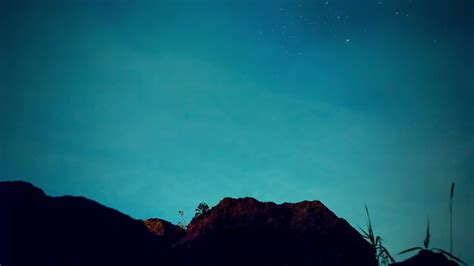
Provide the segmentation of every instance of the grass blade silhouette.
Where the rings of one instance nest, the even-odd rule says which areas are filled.
[[[415,248],[410,248],[402,251],[399,253],[398,253],[399,255],[413,251],[418,250],[423,250],[423,248],[421,247],[413,247]]]
[[[366,215],[367,213],[367,218],[368,234],[367,234],[371,243],[374,245],[376,245],[375,239],[374,236],[373,230],[369,213],[367,205],[365,205]]]
[[[453,245],[452,242],[452,202],[454,194],[455,183],[453,182],[452,181],[450,192],[450,248],[451,252],[448,252],[444,250],[437,248],[429,248],[430,240],[430,236],[431,238],[430,231],[429,218],[428,216],[426,231],[426,235],[423,243],[424,247],[415,247],[404,250],[397,254],[402,254],[418,250],[428,250],[435,251],[459,263],[460,264],[467,265],[466,263],[457,257],[452,254]]]
[[[382,238],[379,236],[375,236],[372,225],[369,212],[367,205],[365,205],[366,216],[367,220],[367,229],[365,230],[360,227],[359,228],[362,233],[363,238],[367,240],[374,248],[376,252],[376,255],[377,265],[387,265],[390,263],[394,263],[396,262],[394,258],[390,255],[387,249],[383,246],[382,242]]]
[[[454,252],[453,251],[453,237],[452,220],[452,204],[454,192],[455,185],[454,181],[451,186],[450,195],[450,204],[449,208],[450,218],[450,253]]]
[[[423,241],[425,249],[428,249],[430,240],[430,232],[429,221],[429,217],[428,220],[427,225],[426,236],[424,242]]]
[[[381,248],[383,252],[387,255],[392,263],[393,263],[397,262],[395,260],[384,246],[381,247]]]

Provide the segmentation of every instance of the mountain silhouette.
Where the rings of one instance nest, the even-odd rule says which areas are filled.
[[[142,221],[133,219],[126,215],[86,198],[66,196],[60,197],[49,197],[41,190],[28,183],[20,182],[0,182],[0,264],[5,265],[116,265],[156,265],[156,261],[162,260],[166,250],[166,245],[160,238],[152,235]]]
[[[189,225],[185,236],[179,245],[189,260],[186,264],[201,265],[345,265],[376,265],[374,251],[371,245],[362,238],[359,233],[343,219],[339,218],[319,201],[305,201],[298,203],[285,203],[280,205],[270,202],[260,202],[252,198],[243,198],[239,199],[225,198],[208,212],[193,219]]]
[[[345,220],[338,217],[319,201],[305,201],[297,203],[276,204],[272,202],[261,202],[252,198],[225,198],[209,210],[193,218],[186,230],[164,220],[157,218],[138,220],[86,198],[69,196],[55,197],[48,196],[40,189],[27,182],[18,181],[0,182],[0,263],[7,266],[112,265],[143,265],[196,266],[213,265],[240,266],[247,265],[298,266],[307,265],[334,266],[338,265],[357,266],[376,266],[375,249]],[[424,265],[415,263],[402,265]]]

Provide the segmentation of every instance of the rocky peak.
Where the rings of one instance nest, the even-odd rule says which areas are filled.
[[[374,252],[373,247],[362,238],[359,233],[343,219],[338,217],[319,201],[305,201],[297,203],[290,203],[276,204],[272,202],[261,202],[255,199],[247,197],[237,199],[225,198],[205,214],[195,217],[189,225],[185,236],[180,242],[181,247],[186,250],[189,258],[193,258],[194,265],[205,265],[209,263],[216,265],[375,265]],[[232,261],[226,259],[234,256],[240,255]]]
[[[263,226],[272,227],[282,230],[289,230],[295,233],[299,232],[303,233],[309,231],[321,230],[325,228],[334,227],[338,221],[338,217],[319,201],[305,201],[297,203],[284,203],[279,205],[272,202],[261,202],[253,198],[247,197],[238,199],[230,198],[225,198],[221,201],[207,213],[194,218],[191,222],[186,233],[186,239],[189,240],[199,236],[204,231],[218,230],[220,228],[230,227]]]
[[[182,228],[167,221],[157,218],[151,218],[143,221],[145,225],[151,233],[158,237],[167,243],[171,246],[178,241],[183,237],[185,232]]]
[[[165,231],[168,231],[168,228],[174,226],[174,225],[164,220],[156,218],[152,218],[144,220],[145,227],[146,226],[150,232],[154,234],[159,236],[163,236],[165,233]]]

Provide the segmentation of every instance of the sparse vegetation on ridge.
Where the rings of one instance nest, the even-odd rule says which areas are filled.
[[[207,203],[206,202],[202,202],[196,207],[195,212],[195,217],[197,217],[206,213],[210,210],[210,209]]]

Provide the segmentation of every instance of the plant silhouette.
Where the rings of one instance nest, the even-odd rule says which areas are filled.
[[[210,209],[207,203],[203,202],[202,202],[196,207],[195,212],[195,217],[202,215],[208,212]]]
[[[187,227],[184,221],[184,212],[183,210],[179,210],[178,212],[181,217],[181,221],[177,223],[179,224],[178,225],[181,229],[186,230],[187,228]]]
[[[454,181],[451,186],[450,195],[450,204],[449,208],[450,220],[450,253],[453,253],[453,236],[452,219],[452,204],[454,192],[455,185]]]
[[[371,245],[375,248],[376,252],[376,256],[377,264],[380,265],[388,265],[391,263],[395,263],[395,259],[391,256],[389,252],[382,243],[382,238],[379,236],[375,236],[372,225],[367,205],[365,205],[366,214],[367,218],[367,231],[366,231],[359,227],[362,232],[362,236],[367,240],[369,241]]]
[[[414,247],[404,250],[399,253],[399,255],[402,254],[418,250],[429,250],[435,252],[440,253],[448,257],[461,264],[466,265],[468,265],[466,263],[457,257],[453,255],[453,254],[442,249],[436,248],[429,248],[430,239],[431,235],[430,232],[429,217],[428,219],[425,238],[423,243],[423,247]]]

